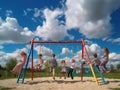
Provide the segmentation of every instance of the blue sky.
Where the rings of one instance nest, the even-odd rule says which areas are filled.
[[[0,0],[0,59],[0,63],[3,67],[8,60],[13,57],[17,57],[18,60],[20,58],[18,54],[22,51],[28,52],[29,47],[28,43],[33,37],[37,40],[55,40],[59,41],[64,40],[79,40],[83,38],[88,41],[88,45],[86,46],[90,55],[94,53],[98,53],[100,58],[103,55],[102,48],[107,47],[108,47],[111,53],[110,54],[110,60],[113,64],[117,65],[116,64],[120,63],[120,31],[119,33],[120,25],[120,1],[118,0],[98,0],[100,1],[94,0],[43,0],[37,1],[39,0],[29,0],[31,1],[23,0],[14,0],[10,1],[6,0]],[[74,54],[76,58],[81,51],[81,46],[79,51],[77,48],[72,49],[72,47],[77,47],[80,45],[71,44],[69,45],[62,45],[61,44],[59,53],[63,59],[64,58],[66,57],[66,54],[72,58],[71,56],[74,52]],[[44,56],[45,54],[46,58],[50,51],[54,52],[54,53],[58,54],[58,45],[53,45],[51,49],[49,45],[43,45],[45,46],[41,48],[44,49]],[[40,46],[41,44],[37,45],[35,45],[35,58],[37,58],[37,54],[38,53],[40,52]]]

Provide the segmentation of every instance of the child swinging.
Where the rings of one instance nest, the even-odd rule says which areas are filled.
[[[35,67],[36,72],[37,71],[41,71],[43,66],[43,63],[42,54],[39,54],[39,60],[37,65]]]

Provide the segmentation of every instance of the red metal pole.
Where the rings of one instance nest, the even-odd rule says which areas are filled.
[[[84,67],[82,63],[81,65],[81,81],[83,81],[83,77],[84,69],[83,70]],[[84,59],[84,43],[83,45],[84,40],[82,38],[82,59]]]
[[[32,69],[31,73],[32,71],[31,75],[32,73],[31,78],[32,81],[34,77],[34,73],[33,60],[33,52],[34,48],[33,50],[34,43],[34,39],[33,38],[31,42],[32,48],[32,65],[31,63],[32,67],[31,65]]]
[[[47,43],[54,44],[57,43],[55,44],[62,43],[67,43],[65,44],[72,43],[81,43],[83,41],[79,40],[71,40],[67,41],[33,41],[33,43]]]
[[[82,42],[82,59],[84,59],[84,46]]]

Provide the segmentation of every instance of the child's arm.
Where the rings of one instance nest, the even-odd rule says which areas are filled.
[[[24,64],[26,60],[26,57],[21,57],[23,58],[19,61]]]

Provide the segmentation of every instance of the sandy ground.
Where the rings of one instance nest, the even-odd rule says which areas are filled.
[[[12,90],[111,90],[108,88],[120,88],[120,79],[106,79],[107,82],[109,82],[105,85],[100,85],[98,87],[95,83],[95,82],[92,77],[84,77],[84,81],[80,81],[80,77],[74,77],[74,80],[72,80],[69,78],[68,78],[65,80],[64,78],[60,79],[57,76],[56,80],[53,80],[52,77],[46,77],[42,78],[34,78],[33,82],[31,79],[25,79],[25,84],[16,84],[16,79],[12,79],[0,80],[0,86],[12,88]]]

